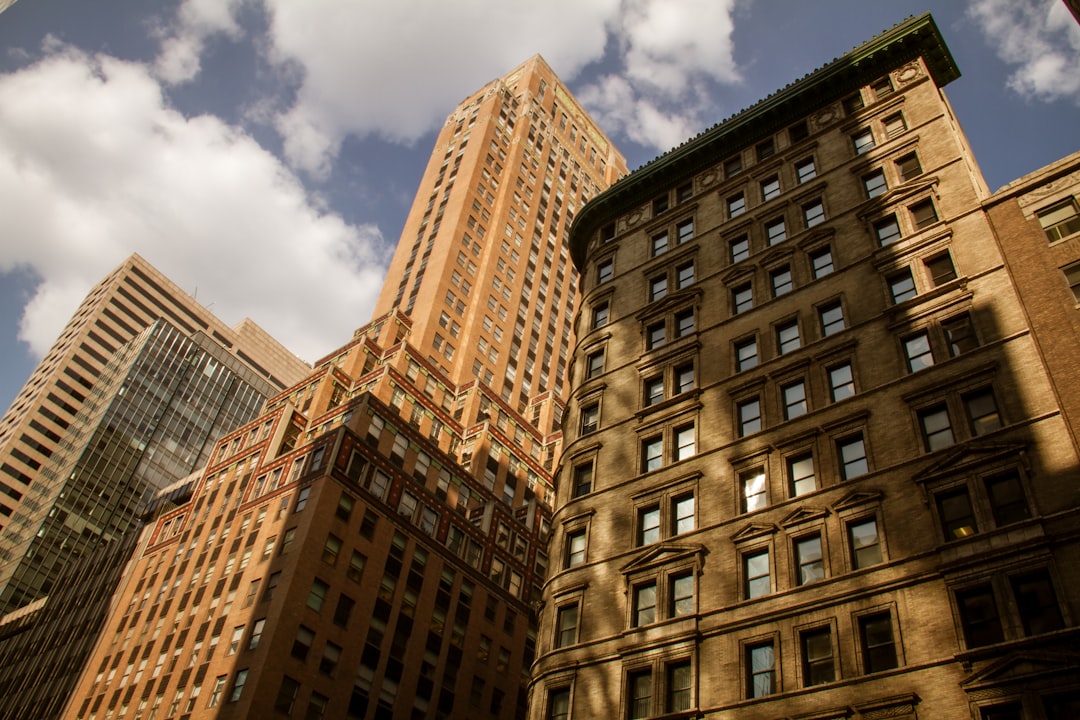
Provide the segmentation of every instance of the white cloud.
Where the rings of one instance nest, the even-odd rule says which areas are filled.
[[[38,356],[46,351],[89,287],[134,250],[145,257],[228,323],[249,316],[301,357],[311,360],[348,340],[353,329],[368,320],[385,268],[378,229],[353,226],[325,211],[286,167],[243,132],[211,116],[185,117],[169,106],[147,66],[51,45],[43,60],[0,78],[0,195],[6,202],[0,217],[0,271],[29,270],[42,280],[22,315],[20,336]]]
[[[1009,87],[1023,96],[1049,102],[1066,98],[1080,105],[1080,27],[1061,0],[972,0],[967,13],[980,27],[1002,60],[1015,68],[1008,80]]]
[[[237,20],[237,12],[250,0],[183,0],[178,10],[174,21],[156,30],[162,37],[162,48],[154,63],[155,74],[165,82],[172,84],[188,83],[201,72],[201,59],[206,43],[212,37],[220,34],[237,41],[244,33]]]

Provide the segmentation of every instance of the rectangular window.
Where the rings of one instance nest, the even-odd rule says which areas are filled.
[[[688,183],[681,186],[676,189],[676,202],[680,204],[688,201],[693,195],[693,188],[692,183]]]
[[[1019,473],[1014,470],[986,478],[984,481],[994,520],[996,526],[1002,526],[1028,519],[1030,514],[1024,493]]]
[[[855,93],[843,99],[842,104],[844,111],[846,115],[852,115],[864,107],[864,103],[860,93],[856,91]]]
[[[830,628],[826,627],[801,633],[801,642],[803,665],[803,684],[807,687],[835,681],[835,673]]]
[[[655,581],[633,587],[633,627],[639,627],[654,623],[656,619],[656,601],[657,587]]]
[[[874,232],[879,245],[883,247],[897,241],[901,238],[901,233],[899,225],[895,215],[890,215],[874,223]]]
[[[644,387],[644,405],[649,406],[659,403],[664,400],[664,378],[661,376],[645,380]]]
[[[237,673],[232,690],[227,702],[237,702],[241,697],[248,673],[248,669],[240,669]]]
[[[800,184],[807,182],[816,177],[816,166],[813,158],[810,157],[796,163],[795,168],[797,180]]]
[[[991,586],[987,584],[965,589],[957,592],[955,596],[966,646],[969,649],[1002,642],[1005,637]]]
[[[825,576],[821,540],[818,534],[795,541],[794,546],[796,562],[796,585],[802,585],[809,584],[823,580]]]
[[[667,667],[667,692],[665,706],[666,712],[672,713],[685,711],[691,709],[692,675],[691,661],[671,662]]]
[[[605,356],[604,351],[603,350],[590,354],[587,359],[586,379],[591,379],[603,373]]]
[[[923,171],[920,162],[916,153],[912,152],[897,159],[896,162],[897,171],[902,181],[908,181],[921,175]]]
[[[1037,214],[1040,224],[1047,236],[1049,242],[1055,242],[1080,232],[1080,211],[1078,211],[1076,201],[1070,198]]]
[[[660,510],[659,506],[652,506],[638,510],[638,545],[641,546],[654,543],[660,541]]]
[[[742,171],[742,164],[740,155],[729,159],[724,163],[725,178],[730,178]]]
[[[774,155],[775,153],[775,145],[772,138],[770,138],[757,144],[755,148],[757,159],[760,162]]]
[[[785,222],[783,218],[779,218],[770,222],[765,225],[765,229],[768,246],[773,246],[779,244],[787,239]]]
[[[888,188],[884,172],[880,169],[862,177],[864,189],[868,198],[874,198],[886,192]]]
[[[609,304],[605,302],[598,305],[594,306],[592,313],[592,329],[597,329],[607,325],[609,318]]]
[[[664,322],[660,321],[646,327],[646,349],[654,349],[663,346],[666,341],[666,328]]]
[[[696,384],[693,364],[689,364],[675,368],[674,373],[674,394],[679,394],[688,392],[694,389]]]
[[[946,405],[942,404],[919,411],[919,419],[924,441],[924,446],[927,451],[931,452],[951,445],[955,442]]]
[[[750,253],[750,246],[748,236],[744,235],[730,241],[729,244],[732,262],[736,263],[749,257]]]
[[[934,358],[931,350],[928,333],[924,331],[910,336],[903,340],[903,347],[909,371],[914,372],[930,367],[934,364]]]
[[[673,618],[688,616],[694,614],[694,578],[692,573],[686,572],[673,575],[669,578],[669,617]]]
[[[676,267],[676,289],[682,289],[688,287],[694,283],[695,279],[695,273],[694,264],[692,261]]]
[[[987,387],[965,394],[962,398],[969,423],[969,427],[973,436],[981,436],[992,432],[1002,427],[1002,422],[996,404],[992,389]]]
[[[853,376],[853,370],[850,363],[844,363],[828,368],[828,374],[830,389],[831,401],[836,402],[853,396],[856,391]]]
[[[310,629],[301,625],[297,631],[291,651],[291,656],[301,660],[305,660],[309,652],[314,639],[314,632]]]
[[[341,546],[342,540],[330,533],[325,541],[322,556],[323,562],[331,566],[335,565]]]
[[[576,498],[590,493],[593,479],[593,462],[588,462],[574,467],[573,476],[573,480],[572,497]]]
[[[328,641],[325,645],[322,658],[320,659],[319,670],[322,674],[333,676],[340,659],[342,648],[334,643]]]
[[[863,435],[862,432],[839,439],[836,444],[838,457],[840,463],[841,479],[848,480],[866,474],[869,470]]]
[[[693,495],[689,494],[674,499],[672,503],[673,529],[675,535],[679,535],[693,531],[696,525],[695,508],[695,500]]]
[[[728,197],[726,202],[729,219],[732,219],[744,213],[746,209],[745,197],[744,193],[740,192],[738,194]]]
[[[871,130],[868,128],[859,132],[852,136],[852,141],[856,154],[863,154],[867,152],[875,146],[874,138]]]
[[[935,287],[942,285],[955,279],[957,276],[956,270],[949,253],[946,251],[925,260],[925,264],[930,274],[932,282]]]
[[[566,558],[565,567],[568,568],[576,567],[584,563],[586,551],[586,529],[580,529],[566,534]]]
[[[673,429],[673,434],[675,445],[674,459],[676,462],[688,459],[696,454],[696,441],[695,428],[693,424]]]
[[[274,706],[274,710],[287,715],[291,715],[297,693],[301,684],[288,676],[284,676],[275,699]]]
[[[922,229],[937,222],[938,218],[937,212],[933,202],[930,198],[910,206],[909,211],[911,215],[913,224],[916,229]]]
[[[935,497],[938,510],[946,540],[965,538],[975,534],[978,529],[967,487],[962,486],[954,489],[939,493]]]
[[[898,304],[917,296],[915,283],[909,268],[905,269],[890,276],[887,279],[891,297],[894,304]]]
[[[816,200],[802,206],[802,210],[805,226],[807,228],[811,228],[825,221],[825,211],[821,200]]]
[[[801,342],[797,320],[793,320],[776,327],[777,336],[778,354],[782,355],[793,351],[797,349],[801,346]]]
[[[669,206],[669,199],[666,193],[658,198],[654,199],[652,204],[653,216],[661,214],[667,210]]]
[[[667,295],[667,275],[665,274],[649,279],[649,293],[648,298],[650,302],[661,299]]]
[[[695,326],[694,314],[692,308],[678,313],[674,316],[675,330],[675,337],[678,338],[684,337],[694,332]]]
[[[627,679],[630,692],[628,708],[628,720],[642,720],[652,715],[652,676],[650,670],[632,672]]]
[[[752,286],[749,282],[733,289],[732,294],[733,313],[737,314],[753,308],[753,297]]]
[[[588,434],[598,430],[599,422],[599,405],[594,403],[584,407],[581,411],[581,435]]]
[[[793,280],[790,266],[785,266],[775,269],[770,272],[770,278],[773,297],[778,297],[792,291],[793,287]]]
[[[763,202],[767,201],[780,195],[780,184],[778,176],[773,176],[761,182],[761,193]]]
[[[600,263],[597,267],[597,284],[602,284],[611,280],[613,276],[613,260],[609,259]]]
[[[307,601],[307,606],[317,612],[321,612],[324,603],[329,589],[328,584],[316,578],[313,582]]]
[[[812,492],[817,489],[814,467],[813,454],[806,453],[788,458],[787,463],[788,474],[792,497],[797,497]]]
[[[870,518],[850,523],[847,528],[851,552],[852,567],[856,570],[872,566],[882,562],[882,554],[876,519]]]
[[[556,625],[555,649],[569,646],[577,642],[577,637],[579,617],[579,605],[575,603],[560,607],[557,612]]]
[[[890,139],[906,131],[906,123],[902,114],[897,113],[884,119],[883,123],[886,136]]]
[[[825,246],[810,253],[811,266],[813,277],[819,279],[834,272],[834,266],[831,248]]]
[[[803,120],[793,125],[788,128],[788,132],[789,140],[792,145],[805,139],[809,136],[809,131],[807,122]]]
[[[819,308],[819,317],[823,336],[826,337],[845,329],[845,322],[842,305],[839,300]]]
[[[663,445],[661,437],[655,437],[643,441],[641,454],[642,458],[642,472],[648,472],[658,469],[662,466],[662,451]]]
[[[570,702],[570,692],[569,688],[559,688],[549,691],[548,700],[548,709],[544,719],[548,720],[569,720]]]
[[[771,594],[771,582],[769,556],[768,548],[745,554],[743,558],[744,584],[744,598],[751,599]]]
[[[805,382],[800,380],[781,387],[781,393],[783,400],[784,417],[787,421],[808,413]]]
[[[941,325],[944,332],[950,355],[954,357],[978,347],[978,340],[969,314],[965,312],[942,321]]]
[[[1074,264],[1066,267],[1062,270],[1066,283],[1073,297],[1074,303],[1080,303],[1080,264]]]
[[[762,420],[760,399],[756,397],[738,403],[737,405],[739,438],[750,434],[758,432],[762,429]]]
[[[867,674],[893,669],[898,666],[896,648],[893,632],[891,615],[888,611],[860,617],[858,622],[863,660],[863,670]]]
[[[756,338],[749,338],[735,343],[735,353],[736,371],[740,372],[755,367],[758,363],[757,343]]]
[[[746,650],[747,680],[747,698],[756,698],[768,696],[777,691],[775,661],[775,651],[772,641],[748,646]]]
[[[1010,583],[1021,617],[1025,636],[1037,635],[1061,629],[1064,625],[1063,620],[1050,576],[1045,569],[1010,578]]]

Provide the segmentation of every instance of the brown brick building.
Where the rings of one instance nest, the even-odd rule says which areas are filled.
[[[1078,530],[1076,391],[1076,157],[1069,158],[991,196],[941,87],[960,76],[934,23],[927,15],[907,21],[623,178],[578,213],[569,244],[584,283],[552,534],[531,691],[530,718],[951,718],[1053,720],[1080,716]]]

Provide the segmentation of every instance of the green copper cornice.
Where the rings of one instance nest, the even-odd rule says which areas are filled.
[[[571,226],[569,237],[571,255],[579,271],[583,269],[588,242],[602,226],[633,207],[649,201],[662,189],[715,165],[735,152],[777,132],[810,113],[837,101],[858,87],[869,83],[904,63],[922,56],[935,83],[941,88],[961,75],[936,24],[929,13],[907,20],[738,113],[724,120],[624,177],[584,206]]]

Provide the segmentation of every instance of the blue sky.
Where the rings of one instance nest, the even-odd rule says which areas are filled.
[[[992,189],[1080,148],[1080,28],[1059,0],[940,0],[936,1],[796,0],[363,0],[20,0],[0,15],[0,408],[6,407],[92,284],[131,253],[137,251],[231,325],[249,316],[309,362],[344,342],[369,315],[438,128],[458,100],[538,52],[551,64],[635,167],[911,16],[932,11],[963,74],[946,89]]]

